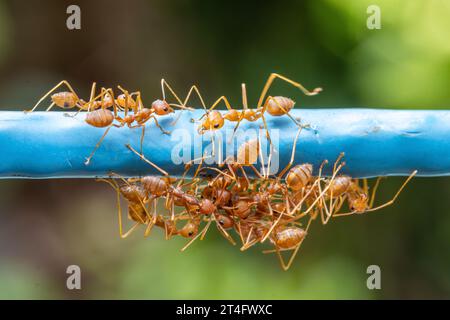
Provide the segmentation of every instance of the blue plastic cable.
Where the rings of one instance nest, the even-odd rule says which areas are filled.
[[[441,176],[450,174],[450,111],[437,111],[369,109],[297,109],[292,111],[293,116],[301,119],[301,123],[310,126],[300,133],[294,163],[310,162],[317,168],[325,158],[332,163],[344,151],[346,165],[342,171],[354,177],[368,177],[384,175],[408,175],[417,168],[419,176]],[[124,146],[130,143],[136,150],[140,149],[141,128],[112,128],[89,165],[85,165],[85,159],[91,152],[105,130],[93,127],[84,122],[85,114],[81,113],[75,118],[67,117],[64,112],[37,112],[30,114],[19,112],[0,112],[0,178],[82,178],[107,177],[111,171],[126,177],[159,173]],[[143,152],[145,156],[172,175],[178,176],[184,172],[183,159],[173,156],[182,155],[185,160],[200,157],[211,142],[209,134],[199,135],[197,131],[200,122],[193,122],[201,117],[203,110],[197,110],[193,112],[183,111],[175,126],[171,123],[178,117],[178,113],[157,118],[163,128],[173,133],[164,135],[151,120],[146,127]],[[267,115],[267,121],[276,151],[274,157],[280,160],[279,167],[286,165],[290,157],[293,141],[298,128],[288,116],[274,117]],[[262,124],[262,120],[255,122],[242,122],[237,137],[256,132]],[[230,137],[229,133],[223,140],[222,149],[223,153],[236,151],[226,146]],[[236,123],[227,123],[218,133],[231,132]],[[236,148],[243,143],[235,140]],[[330,164],[325,172],[330,173]]]

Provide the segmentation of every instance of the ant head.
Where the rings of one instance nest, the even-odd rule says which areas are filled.
[[[165,101],[161,100],[157,99],[159,100],[155,100],[152,104],[152,107],[157,115],[164,115],[175,112],[174,111],[173,108]]]
[[[222,214],[218,214],[216,217],[217,222],[225,229],[228,229],[233,227],[234,225],[234,220],[230,217],[227,215]]]
[[[198,233],[198,224],[192,221],[188,221],[182,228],[179,232],[179,233],[182,237],[189,238],[193,237],[194,236]]]
[[[362,213],[366,211],[368,208],[368,198],[366,194],[362,193],[356,197],[356,198],[351,201],[350,206],[350,210],[358,213]]]
[[[206,115],[205,119],[202,123],[202,126],[203,130],[216,130],[222,128],[224,124],[224,119],[222,115],[219,111],[215,110],[213,110]]]

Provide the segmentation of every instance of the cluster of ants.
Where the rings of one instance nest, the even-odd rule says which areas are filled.
[[[256,108],[248,108],[245,84],[242,85],[242,111],[232,108],[226,97],[222,95],[208,110],[197,87],[192,85],[184,101],[179,98],[165,80],[161,81],[162,99],[155,100],[149,108],[144,105],[140,92],[129,92],[119,86],[121,94],[116,97],[111,88],[101,88],[100,94],[96,95],[96,84],[92,85],[90,100],[86,101],[79,98],[68,82],[62,81],[39,100],[35,107],[29,111],[34,111],[41,102],[62,85],[66,84],[70,91],[53,94],[47,112],[55,105],[65,109],[78,108],[78,112],[86,111],[85,121],[92,126],[107,129],[86,161],[87,166],[111,127],[142,127],[141,152],[136,151],[130,144],[125,146],[162,174],[132,178],[128,178],[112,173],[109,179],[97,179],[109,184],[116,191],[120,237],[126,238],[140,226],[144,227],[144,237],[149,236],[154,226],[163,229],[167,240],[177,235],[189,239],[182,251],[186,250],[194,241],[203,239],[213,223],[222,236],[235,246],[238,237],[243,252],[259,243],[268,243],[274,247],[263,253],[276,253],[284,270],[289,269],[305,238],[313,221],[319,218],[324,226],[333,218],[379,210],[392,204],[415,174],[416,170],[408,177],[390,201],[374,207],[375,197],[380,181],[378,177],[370,192],[367,178],[361,181],[339,173],[344,165],[343,153],[334,161],[331,177],[322,176],[324,166],[328,164],[326,160],[322,162],[315,176],[312,164],[294,164],[294,158],[297,141],[303,127],[289,112],[295,104],[293,100],[279,96],[267,96],[267,92],[274,79],[279,78],[299,88],[307,95],[314,95],[320,92],[320,87],[309,92],[300,84],[277,74],[271,74],[261,94]],[[236,122],[235,133],[242,120],[251,121],[262,119],[268,141],[271,142],[265,118],[266,111],[273,116],[289,116],[299,127],[292,149],[290,161],[278,174],[270,173],[273,144],[266,167],[261,149],[261,137],[246,142],[239,147],[236,159],[229,157],[217,167],[204,166],[204,161],[208,156],[193,160],[186,164],[184,174],[177,179],[145,157],[142,151],[145,125],[151,118],[164,134],[170,134],[158,124],[157,117],[174,112],[173,107],[191,111],[187,104],[194,91],[198,96],[205,111],[198,129],[199,134],[221,128],[225,121]],[[122,204],[126,200],[128,218],[134,224],[124,232]],[[176,100],[173,104],[166,100],[165,88],[169,90]],[[228,110],[224,114],[214,108],[223,101]],[[194,169],[193,177],[187,181],[188,173]],[[285,256],[286,252],[291,254],[286,263]],[[254,166],[259,160],[261,165],[259,169]],[[163,208],[158,205],[159,201],[164,201]],[[254,179],[247,173],[250,169]]]
[[[270,162],[266,167],[263,162],[260,139],[249,140],[239,148],[236,160],[229,156],[219,168],[203,166],[204,156],[195,169],[194,160],[187,164],[183,175],[178,181],[129,145],[126,146],[144,161],[158,170],[162,176],[154,175],[127,179],[113,174],[117,179],[98,179],[111,185],[116,190],[120,237],[125,238],[141,225],[145,227],[144,236],[148,237],[154,226],[164,229],[166,240],[176,235],[190,239],[181,250],[186,250],[195,240],[204,238],[213,223],[226,240],[236,246],[233,231],[241,243],[240,251],[244,251],[259,243],[269,242],[274,248],[262,252],[267,253],[276,253],[284,270],[289,269],[305,238],[312,222],[318,218],[325,225],[333,218],[379,210],[394,203],[405,186],[416,173],[412,173],[405,181],[391,200],[374,208],[375,197],[381,178],[378,178],[370,194],[367,179],[360,181],[339,173],[345,164],[342,160],[343,152],[335,162],[331,177],[322,176],[323,167],[329,162],[323,161],[318,170],[318,176],[313,176],[313,166],[308,163],[294,165],[295,146],[301,129],[299,129],[293,145],[291,159],[285,168],[275,176],[270,173]],[[127,231],[123,230],[121,202],[122,196],[127,202],[128,217],[135,224]],[[159,212],[158,201],[164,199],[164,213]],[[186,181],[185,176],[194,167],[193,179]],[[250,178],[246,171],[247,167],[252,170],[256,178]],[[261,162],[260,171],[255,166],[258,156]],[[285,251],[291,254],[287,261],[284,256]]]
[[[232,107],[229,101],[225,96],[221,96],[208,109],[197,86],[192,85],[185,99],[181,100],[169,84],[162,78],[161,83],[162,99],[158,99],[152,102],[151,106],[147,107],[143,102],[141,91],[130,92],[119,86],[120,94],[116,96],[113,89],[102,87],[99,94],[96,93],[96,82],[92,84],[89,101],[81,99],[66,80],[61,81],[41,98],[32,109],[24,112],[30,113],[36,110],[38,106],[50,96],[52,102],[45,111],[49,111],[55,106],[68,110],[75,108],[79,109],[72,117],[83,111],[86,112],[85,122],[93,127],[106,128],[104,133],[85,162],[87,166],[97,150],[112,127],[142,128],[141,143],[141,151],[145,134],[145,126],[150,120],[154,121],[156,126],[165,134],[171,134],[158,123],[158,117],[167,115],[174,112],[174,107],[183,110],[195,110],[187,105],[194,92],[197,96],[206,113],[199,119],[200,123],[197,131],[200,135],[208,131],[213,131],[221,129],[227,121],[237,123],[234,129],[235,133],[243,120],[252,122],[262,119],[268,140],[272,145],[265,117],[266,112],[275,117],[286,115],[297,125],[301,127],[297,120],[290,114],[290,110],[294,107],[295,103],[292,99],[281,96],[267,96],[268,91],[275,79],[280,79],[300,89],[305,95],[314,96],[323,90],[319,88],[309,91],[301,84],[273,72],[268,78],[262,91],[256,108],[249,108],[247,101],[246,85],[242,83],[242,110],[238,110]],[[223,101],[228,111],[223,113],[215,108]],[[166,99],[166,89],[170,92],[175,101],[170,104]],[[64,91],[51,94],[62,86],[66,86],[69,91]],[[178,119],[171,124],[174,126]],[[216,144],[212,140],[212,147]],[[119,114],[120,110],[124,114]]]

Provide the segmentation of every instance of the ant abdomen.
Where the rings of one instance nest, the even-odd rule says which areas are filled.
[[[113,113],[108,109],[100,109],[87,113],[85,121],[89,124],[95,127],[101,128],[106,127],[112,124],[115,118],[114,117]]]
[[[351,177],[347,176],[337,176],[331,183],[331,185],[329,189],[329,195],[334,197],[338,197],[344,194],[349,188],[352,182],[352,181]]]
[[[167,193],[168,187],[166,181],[156,176],[146,176],[141,178],[141,182],[143,187],[151,194],[157,197],[165,195]]]
[[[146,211],[143,205],[139,202],[129,202],[128,207],[128,215],[129,219],[133,220],[133,221],[141,223],[145,223],[147,221],[148,217],[146,213]]]
[[[306,231],[301,228],[297,227],[284,227],[280,228],[274,233],[273,240],[278,247],[282,249],[290,249],[295,247],[303,240],[306,235]]]
[[[292,168],[288,173],[285,179],[287,185],[293,190],[297,191],[303,188],[308,184],[312,177],[312,172],[313,168],[311,164],[306,163],[304,164],[298,165]]]
[[[61,108],[68,109],[72,108],[76,106],[79,100],[79,99],[74,93],[70,92],[59,92],[57,93],[52,95],[51,98],[52,102],[56,104],[57,106]]]
[[[274,96],[276,97],[271,97],[267,104],[267,111],[270,115],[275,116],[281,116],[286,114],[294,107],[295,103],[292,99],[286,97],[280,96]]]
[[[126,199],[131,202],[134,202],[139,203],[139,202],[144,200],[147,196],[145,191],[141,186],[133,185],[125,185],[121,187],[120,186],[120,191],[124,197]]]

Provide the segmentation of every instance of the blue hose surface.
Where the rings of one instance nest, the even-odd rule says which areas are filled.
[[[433,110],[339,109],[296,109],[291,112],[293,116],[301,118],[302,124],[309,124],[312,129],[304,129],[300,135],[295,156],[295,163],[310,162],[316,167],[326,158],[332,163],[341,152],[345,152],[345,165],[343,172],[355,177],[369,177],[383,175],[409,175],[413,170],[418,169],[418,176],[441,176],[450,174],[450,111]],[[62,112],[37,112],[30,114],[19,112],[0,112],[0,178],[79,178],[106,177],[111,171],[126,176],[153,174],[159,173],[124,146],[129,143],[139,151],[141,128],[112,128],[89,165],[83,163],[92,150],[106,129],[92,127],[84,122],[85,114],[81,113],[75,118],[68,117]],[[208,134],[202,136],[197,133],[198,123],[193,123],[190,119],[199,119],[203,113],[202,109],[193,112],[183,111],[176,125],[170,125],[179,113],[157,118],[162,126],[172,135],[163,134],[150,120],[146,128],[144,143],[144,155],[175,177],[183,173],[184,166],[171,158],[175,150],[185,148],[184,157],[196,158],[202,155],[202,148],[211,143]],[[288,116],[274,117],[267,115],[267,122],[279,156],[281,168],[289,161],[293,141],[298,128]],[[241,124],[240,129],[259,129],[263,121],[250,122],[245,121]],[[234,128],[235,123],[227,123],[219,132],[228,132]],[[228,139],[224,138],[223,149]]]

